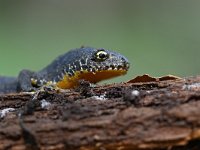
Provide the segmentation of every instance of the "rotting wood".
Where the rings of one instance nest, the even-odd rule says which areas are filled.
[[[32,100],[33,95],[26,93],[0,95],[0,108],[1,112],[0,129],[0,149],[11,149],[15,150],[31,149],[38,150],[36,149],[54,150],[61,149],[102,150],[111,150],[116,149],[120,150],[139,149],[169,149],[176,150],[180,149],[184,150],[188,149],[195,150],[200,149],[200,76],[182,79],[150,82],[124,83],[101,86],[93,87],[89,87],[88,82],[82,82],[81,87],[75,90],[62,92],[54,91],[46,91],[39,93],[36,100]],[[7,113],[2,116],[2,111],[7,108],[14,108],[15,110]]]

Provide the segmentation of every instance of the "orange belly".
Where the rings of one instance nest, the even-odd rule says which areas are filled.
[[[125,70],[101,70],[103,71],[99,71],[94,73],[86,71],[81,72],[79,71],[76,72],[74,76],[70,77],[67,75],[66,74],[63,78],[63,80],[59,81],[57,84],[58,87],[63,89],[67,89],[77,87],[79,84],[79,80],[83,79],[84,80],[88,81],[92,83],[96,83],[100,81],[112,78],[117,76],[124,75],[125,75],[127,71]]]

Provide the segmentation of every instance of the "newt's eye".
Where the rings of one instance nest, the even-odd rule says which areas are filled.
[[[108,53],[103,50],[99,50],[95,55],[96,55],[95,58],[96,56],[96,60],[100,61],[104,61],[105,60],[109,57]]]

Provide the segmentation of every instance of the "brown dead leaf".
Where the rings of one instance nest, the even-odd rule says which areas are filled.
[[[131,83],[146,82],[155,82],[158,81],[156,82],[160,81],[173,80],[182,79],[180,77],[172,75],[168,75],[160,77],[152,77],[148,74],[145,74],[141,76],[138,76],[128,81],[127,83]]]

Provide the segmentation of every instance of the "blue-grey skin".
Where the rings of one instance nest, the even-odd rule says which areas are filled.
[[[41,86],[47,82],[51,81],[56,83],[62,80],[64,75],[73,76],[76,71],[80,71],[81,72],[85,70],[89,71],[90,72],[95,72],[99,70],[118,69],[128,70],[129,68],[129,64],[127,59],[119,53],[108,50],[102,49],[104,48],[97,49],[89,47],[82,47],[80,48],[71,50],[68,52],[60,56],[56,59],[49,65],[40,71],[38,72],[34,72],[27,70],[22,70],[17,78],[7,77],[0,77],[0,93],[7,93],[25,91],[31,91],[35,89],[36,88]],[[36,83],[35,85],[31,80],[32,79],[37,82]]]

